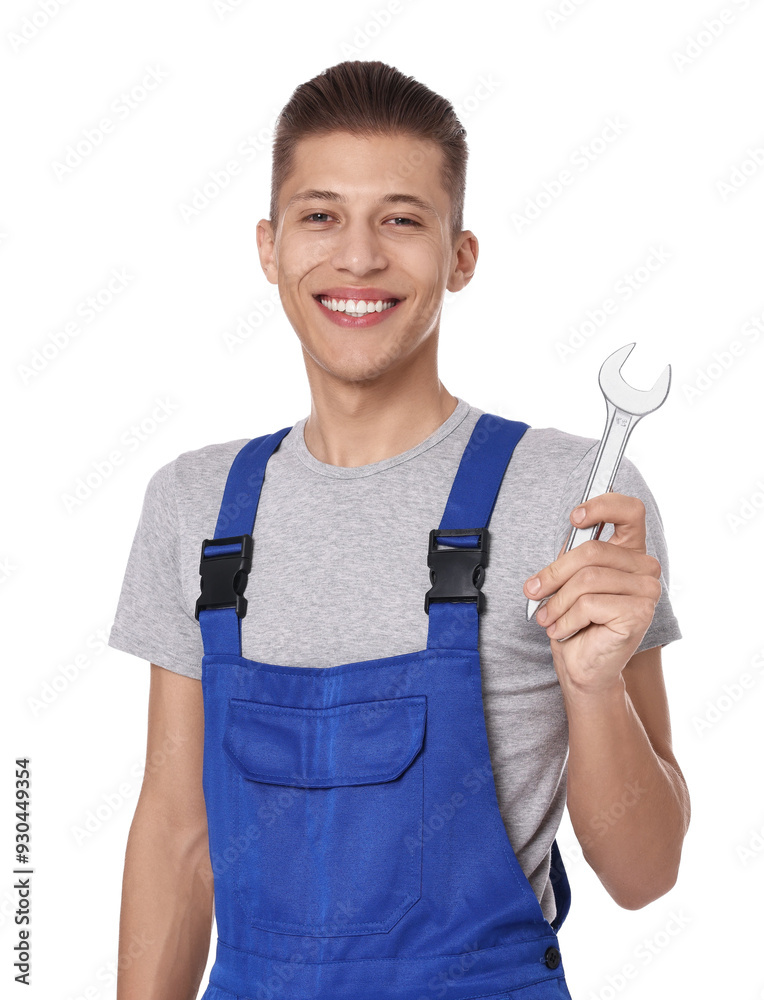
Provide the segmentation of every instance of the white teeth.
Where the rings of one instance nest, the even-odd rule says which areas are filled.
[[[319,296],[320,300],[323,305],[333,311],[337,311],[344,312],[348,315],[355,317],[360,317],[372,312],[380,312],[393,307],[397,302],[389,300],[378,300],[374,301],[360,300],[344,300]]]

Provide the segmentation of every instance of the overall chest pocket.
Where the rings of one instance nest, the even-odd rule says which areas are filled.
[[[387,932],[421,897],[423,789],[423,747],[427,696],[420,695],[322,708],[287,707],[231,697],[227,709],[223,748],[232,765],[231,781],[233,836],[246,838],[247,849],[239,852],[231,871],[232,889],[252,925],[271,931],[329,937]]]

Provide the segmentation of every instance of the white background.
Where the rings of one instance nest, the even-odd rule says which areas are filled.
[[[623,375],[645,389],[670,361],[674,378],[667,403],[638,426],[627,449],[660,503],[671,557],[671,598],[685,637],[663,650],[675,749],[691,790],[693,814],[677,886],[640,912],[619,909],[581,859],[567,817],[559,835],[572,884],[573,908],[560,939],[573,998],[764,997],[764,975],[758,960],[764,868],[764,804],[761,793],[763,636],[759,616],[764,494],[761,405],[764,315],[762,228],[764,156],[761,43],[764,11],[758,3],[549,1],[508,5],[417,0],[277,4],[71,0],[65,4],[12,0],[0,13],[1,162],[0,267],[2,282],[3,529],[0,544],[4,669],[0,893],[0,990],[3,995],[68,1000],[113,998],[123,856],[144,762],[149,664],[104,646],[98,635],[110,626],[147,481],[155,470],[185,450],[289,426],[310,411],[299,344],[258,265],[254,226],[268,213],[271,126],[296,85],[344,58],[381,58],[449,98],[461,113],[471,152],[465,222],[480,238],[481,256],[474,282],[444,304],[439,373],[448,390],[489,412],[598,438],[606,411],[596,380],[600,363],[615,348],[636,341]],[[33,987],[13,984],[13,759],[23,754],[33,761]],[[108,286],[113,269],[131,277],[89,323],[80,304]],[[603,324],[572,334],[610,296],[619,307]],[[114,125],[89,152],[82,139],[108,115]],[[231,351],[222,340],[249,314],[248,335]],[[210,178],[235,159],[240,171],[216,192]],[[567,168],[573,181],[544,202],[545,187]],[[208,204],[188,220],[182,211],[207,184]],[[121,460],[99,483],[92,473],[116,450]],[[88,475],[95,487],[72,506],[65,500]],[[85,154],[58,175],[56,167],[78,143]],[[131,90],[137,106],[124,118],[113,110]],[[639,286],[629,299],[617,291],[630,274]],[[610,118],[622,134],[597,145]],[[149,91],[139,90],[149,69],[162,79]],[[536,219],[518,227],[517,218],[537,204]],[[80,330],[68,343],[61,333],[72,320]],[[171,411],[151,423],[160,400]],[[141,442],[128,431],[144,421]]]

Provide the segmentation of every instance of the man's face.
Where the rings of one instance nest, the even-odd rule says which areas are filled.
[[[450,233],[450,200],[441,183],[442,150],[430,141],[401,135],[366,138],[340,132],[300,140],[296,150],[294,169],[281,187],[278,231],[274,233],[268,220],[260,220],[257,233],[261,262],[269,280],[278,284],[282,305],[301,342],[309,375],[324,373],[351,383],[373,379],[400,367],[418,351],[435,351],[444,290],[456,291],[470,279],[477,253],[477,242],[471,233],[463,233],[455,244]]]

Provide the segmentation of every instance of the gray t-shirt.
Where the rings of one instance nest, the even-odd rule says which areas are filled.
[[[264,663],[317,667],[391,656],[426,648],[429,618],[424,611],[424,594],[430,587],[427,552],[430,529],[439,526],[461,455],[482,411],[459,398],[455,411],[432,435],[402,454],[361,467],[338,467],[318,461],[306,448],[302,429],[308,417],[296,422],[268,463],[253,532],[254,558],[247,588],[248,611],[242,622],[242,656]],[[480,650],[487,735],[501,814],[517,857],[550,922],[556,913],[549,874],[550,852],[566,801],[567,719],[546,633],[535,620],[527,621],[523,581],[557,557],[570,529],[569,514],[582,495],[599,442],[553,428],[529,428],[515,447],[490,520],[490,561],[485,576],[486,611],[480,616]],[[229,467],[247,438],[186,451],[156,471],[148,484],[109,640],[111,646],[190,677],[201,679],[202,637],[194,613],[198,590],[201,541],[213,537]],[[646,503],[647,551],[661,561],[663,591],[640,650],[682,638],[668,595],[668,559],[660,514],[653,496],[634,464],[624,457],[613,487]],[[607,539],[614,529],[608,524],[600,537]]]

